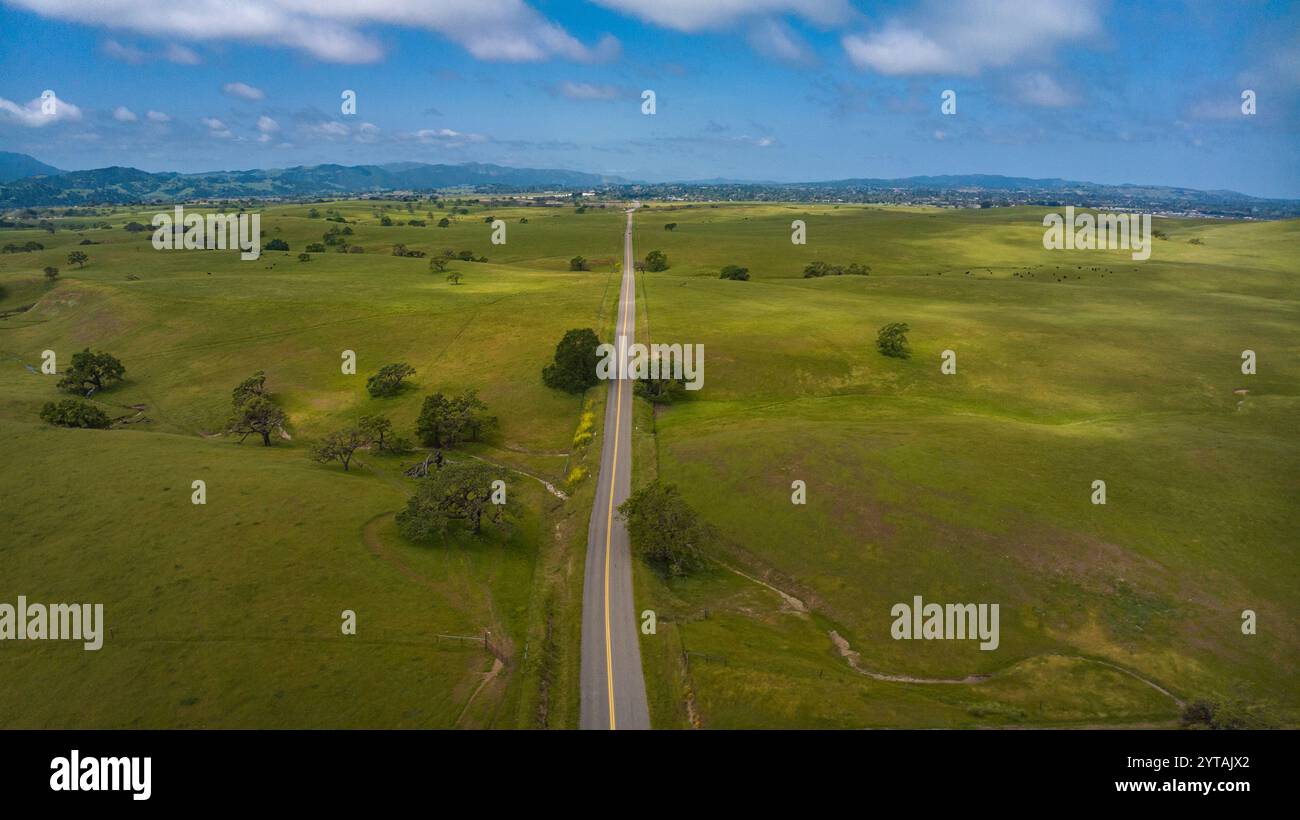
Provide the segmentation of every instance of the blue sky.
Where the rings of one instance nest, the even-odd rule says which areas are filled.
[[[730,178],[783,181],[955,173],[982,173],[1173,185],[1300,199],[1300,9],[1294,2],[1105,2],[1101,0],[990,0],[868,3],[849,0],[532,0],[241,0],[0,0],[0,146],[67,169],[128,165],[148,170],[192,171],[337,163],[477,161],[600,172],[647,180]],[[357,93],[356,115],[339,110],[344,88]],[[941,93],[956,91],[957,114],[941,113]],[[656,93],[655,115],[641,114],[641,91]],[[60,102],[52,115],[41,108],[40,96],[48,88]],[[1257,114],[1240,112],[1245,89],[1255,91]]]

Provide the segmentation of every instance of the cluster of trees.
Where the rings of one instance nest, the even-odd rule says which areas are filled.
[[[87,348],[73,355],[71,364],[57,384],[59,389],[89,398],[93,394],[110,387],[121,380],[125,372],[125,367],[116,357],[102,351],[92,352]],[[66,427],[102,429],[110,427],[111,420],[101,408],[83,399],[78,398],[46,403],[40,411],[40,418],[50,424]]]
[[[664,230],[669,231],[675,231],[678,223],[674,222],[664,224]]]
[[[644,260],[644,270],[652,272],[660,272],[669,269],[668,256],[661,250],[656,250],[649,251]]]
[[[675,485],[663,484],[656,480],[632,493],[619,508],[620,516],[626,523],[633,548],[644,560],[662,569],[670,576],[685,576],[704,564],[704,550],[718,537],[713,527],[699,519],[698,514],[683,498]]]
[[[669,378],[646,378],[636,380],[634,384],[634,394],[646,399],[655,404],[671,404],[677,398],[685,393],[685,384],[680,380]]]
[[[1180,721],[1185,728],[1200,728],[1220,730],[1265,729],[1277,728],[1276,722],[1271,715],[1258,706],[1252,706],[1235,699],[1199,699],[1186,703]]]
[[[287,242],[279,238],[274,238],[266,243],[263,250],[278,251],[289,251],[290,247]]]
[[[403,362],[385,365],[376,373],[367,378],[367,390],[372,397],[389,397],[397,395],[401,388],[403,380],[416,373],[415,367]]]
[[[18,245],[14,243],[9,243],[3,246],[0,252],[7,253],[32,252],[44,250],[44,246],[40,243],[33,241],[28,241],[22,245]]]
[[[394,220],[386,214],[380,216],[380,225],[385,227],[409,225],[410,226],[423,227],[427,226],[427,221],[419,219],[411,219],[406,221],[398,220]],[[408,212],[413,213],[413,207],[407,207]],[[432,219],[432,213],[428,214]],[[411,206],[410,202],[407,206]]]
[[[462,261],[486,263],[488,260],[486,256],[476,258],[471,250],[463,250],[456,252],[449,248],[443,250],[440,255],[432,258],[430,262],[430,269],[433,271],[442,272],[446,270],[448,262],[457,260]]]
[[[574,256],[569,263],[569,271],[585,271],[589,270],[588,260],[581,256]]]
[[[241,436],[241,444],[249,435],[260,434],[264,446],[270,446],[272,434],[278,434],[283,431],[286,416],[282,409],[267,395],[265,387],[266,377],[264,371],[259,371],[236,386],[232,392],[233,415],[227,425],[227,432]]]
[[[446,272],[449,262],[458,260],[464,261],[485,263],[489,260],[485,256],[476,258],[471,250],[454,251],[449,248],[443,250],[440,255],[430,258],[430,270],[436,272]],[[458,285],[461,278],[459,274],[449,275],[448,280]]]
[[[486,465],[477,463],[445,463],[421,480],[416,491],[408,501],[406,509],[397,514],[396,523],[403,536],[413,541],[428,541],[445,534],[454,522],[462,522],[478,535],[485,524],[497,526],[508,526],[512,513],[506,504],[497,502],[493,482],[499,480],[493,469]]]
[[[425,257],[426,253],[420,250],[408,249],[405,244],[399,243],[393,246],[392,255],[400,257],[421,258]]]
[[[87,348],[80,352],[73,354],[71,366],[66,370],[63,377],[57,384],[58,388],[68,392],[82,394],[87,397],[112,385],[121,380],[125,372],[125,367],[116,357],[102,351],[92,352]]]
[[[569,330],[557,345],[552,362],[544,367],[542,373],[543,382],[547,387],[571,393],[580,393],[599,382],[596,371],[599,358],[596,350],[600,343],[595,331],[589,328]]]
[[[44,405],[40,413],[40,418],[50,424],[63,427],[101,429],[109,427],[111,422],[106,413],[99,407],[86,401],[78,399],[68,399],[57,402],[49,402]]]
[[[884,326],[878,331],[877,346],[882,355],[899,358],[908,358],[910,354],[906,334],[910,329],[909,324],[895,322]]]
[[[81,269],[89,259],[87,254],[79,250],[74,250],[67,255],[67,260],[69,264],[75,264]]]
[[[57,280],[59,273],[59,268],[52,266],[47,266],[42,270],[47,280],[52,283]]]
[[[450,448],[463,441],[477,441],[497,426],[499,420],[494,416],[488,415],[486,405],[479,399],[475,390],[467,390],[457,396],[448,396],[439,391],[425,398],[416,423],[416,432],[424,446],[439,448]]]
[[[749,269],[738,265],[730,264],[722,268],[720,274],[720,279],[740,281],[748,281],[750,278]]]
[[[852,263],[847,266],[827,263],[819,260],[811,262],[804,268],[803,278],[814,278],[832,275],[869,275],[870,267],[856,263]]]
[[[312,448],[310,455],[313,460],[323,463],[338,460],[347,472],[355,452],[359,449],[373,447],[379,452],[394,455],[405,455],[415,449],[409,440],[392,434],[392,423],[387,417],[377,416],[362,416],[356,425],[330,433]]]
[[[329,228],[323,235],[323,244],[327,246],[335,246],[340,253],[350,252],[357,253],[363,252],[360,246],[353,246],[344,237],[354,235],[351,226],[346,225],[340,229],[336,226]],[[313,246],[309,246],[307,250],[311,251]],[[321,247],[321,253],[325,249]]]

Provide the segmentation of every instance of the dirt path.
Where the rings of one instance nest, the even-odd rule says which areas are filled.
[[[395,513],[390,512],[375,516],[364,525],[362,533],[363,541],[372,554],[389,563],[405,577],[432,591],[438,591],[437,586],[429,579],[417,571],[386,547],[379,535],[379,527],[385,520],[393,517]],[[506,665],[511,652],[508,642],[499,646],[486,645],[493,655],[493,663],[491,668],[463,706],[453,726],[458,727],[474,701],[499,675]]]
[[[988,679],[991,675],[972,675],[962,678],[920,678],[911,676],[886,674],[868,670],[860,665],[860,653],[852,649],[848,641],[835,630],[830,630],[829,635],[841,656],[845,658],[850,667],[861,674],[876,680],[895,682],[921,684],[969,684],[978,683]]]
[[[460,728],[463,719],[476,698],[498,675],[505,665],[500,658],[494,656],[492,666],[490,670],[484,674],[484,678],[465,703],[453,726],[455,728]]]
[[[987,680],[997,674],[1001,674],[1033,658],[1054,657],[1100,665],[1122,673],[1150,687],[1172,700],[1180,709],[1184,707],[1184,701],[1160,685],[1134,671],[1110,662],[1085,656],[1057,653],[1048,653],[1023,658],[996,672],[982,675],[972,675],[959,679],[921,678],[899,675],[892,675],[868,670],[860,665],[860,654],[851,648],[849,642],[834,630],[829,630],[829,636],[841,655],[854,670],[865,676],[883,681],[922,684],[976,684]]]
[[[778,594],[783,600],[787,608],[800,613],[807,613],[808,609],[802,600],[760,579],[715,559],[716,563],[731,572],[766,588]]]
[[[860,653],[853,649],[847,640],[835,630],[830,630],[828,634],[833,645],[853,670],[872,679],[889,682],[930,685],[936,684],[957,685],[967,685],[978,684],[1032,658],[1024,658],[995,673],[969,675],[962,678],[927,678],[885,673],[868,669],[862,666]],[[1050,653],[1051,656],[1101,665],[1126,675],[1148,686],[1170,699],[1181,709],[1186,704],[1183,700],[1157,683],[1130,669],[1104,660],[1078,655]],[[725,569],[779,594],[788,609],[803,613],[808,611],[806,605],[799,599],[765,581],[718,561]]]
[[[469,457],[495,467],[522,475],[535,480],[542,484],[548,492],[561,500],[568,500],[567,494],[560,490],[548,481],[540,477],[522,470],[518,468],[496,463],[476,455],[467,453],[466,455]]]

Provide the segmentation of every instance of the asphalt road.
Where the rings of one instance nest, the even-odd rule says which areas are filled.
[[[590,524],[583,596],[580,727],[584,729],[649,729],[649,714],[639,648],[638,619],[633,602],[631,561],[627,531],[616,510],[630,492],[633,383],[629,379],[609,381],[600,469]],[[635,341],[635,286],[632,247],[633,206],[627,213],[616,337],[625,337],[628,347]]]

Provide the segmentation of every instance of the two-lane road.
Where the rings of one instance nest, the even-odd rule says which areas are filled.
[[[649,714],[639,650],[637,622],[633,599],[631,558],[627,531],[616,510],[630,492],[631,479],[632,381],[618,378],[609,382],[599,476],[589,530],[583,599],[581,663],[581,729],[649,729]],[[635,288],[632,234],[634,206],[627,211],[621,285],[616,326],[615,346],[622,351],[621,340],[629,347],[635,340]]]

